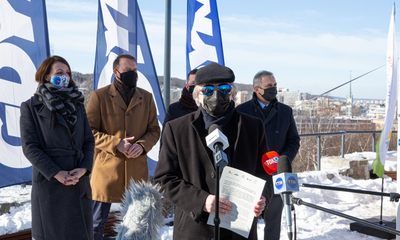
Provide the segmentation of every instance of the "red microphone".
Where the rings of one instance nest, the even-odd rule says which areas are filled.
[[[271,151],[264,154],[263,153],[262,160],[262,164],[266,172],[270,175],[277,171],[277,167],[279,158],[280,157],[278,153],[274,151]]]

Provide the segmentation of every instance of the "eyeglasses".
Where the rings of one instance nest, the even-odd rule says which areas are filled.
[[[215,89],[215,86],[213,85],[206,85],[202,87],[201,90],[202,93],[207,96],[211,96],[213,93]],[[227,94],[230,93],[232,88],[230,84],[222,84],[217,86],[218,90],[219,91],[223,94]]]

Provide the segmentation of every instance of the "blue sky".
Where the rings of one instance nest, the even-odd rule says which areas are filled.
[[[385,64],[387,37],[393,1],[383,0],[346,0],[327,1],[313,0],[261,1],[217,0],[225,60],[225,64],[234,71],[237,83],[252,84],[252,78],[260,70],[268,70],[274,73],[279,87],[287,88],[291,91],[307,92],[313,94],[320,94],[349,80],[350,75],[354,78]],[[97,0],[46,0],[50,41],[53,54],[65,57],[73,70],[83,73],[92,73],[94,68],[97,22]],[[164,50],[165,0],[137,0],[142,14],[154,59],[157,75],[164,75]],[[185,79],[186,9],[186,0],[172,0],[171,76]],[[385,67],[353,82],[352,87],[354,98],[386,99],[386,78]],[[349,90],[348,85],[330,93],[331,96],[347,97]],[[395,38],[399,39],[398,33]]]

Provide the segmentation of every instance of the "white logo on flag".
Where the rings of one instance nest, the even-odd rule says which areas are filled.
[[[193,26],[190,33],[191,35],[191,45],[194,50],[189,53],[189,57],[190,65],[193,68],[197,67],[204,63],[206,59],[213,62],[218,62],[218,58],[216,48],[215,46],[205,44],[200,37],[198,33],[202,33],[213,37],[213,27],[211,19],[205,17],[210,13],[210,4],[209,0],[196,0],[204,5],[195,13],[194,21],[193,22]]]
[[[21,103],[26,100],[27,96],[32,96],[36,88],[36,84],[32,77],[35,75],[36,67],[27,53],[19,47],[13,44],[6,42],[1,42],[10,37],[15,36],[29,41],[34,42],[33,28],[31,18],[15,11],[8,1],[3,1],[0,5],[0,56],[14,56],[12,57],[0,57],[0,69],[7,67],[16,71],[20,77],[21,83],[12,82],[7,79],[0,79],[0,85],[4,92],[0,96],[0,103],[5,103],[5,116],[6,122],[0,121],[0,126],[5,124],[7,128],[7,133],[9,137],[20,137],[19,123],[20,113],[19,107]],[[13,146],[6,142],[4,138],[0,136],[0,147],[2,147],[2,152],[10,158],[2,158],[1,164],[14,168],[23,168],[28,167],[32,164],[24,157],[21,146]],[[14,24],[9,24],[11,18],[14,20]],[[3,136],[3,134],[0,127],[0,135]]]

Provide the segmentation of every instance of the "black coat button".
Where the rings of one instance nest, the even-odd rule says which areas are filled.
[[[277,135],[279,132],[279,130],[276,130]]]
[[[130,136],[130,133],[128,132],[127,131],[126,136]]]
[[[130,115],[129,111],[127,114],[126,112],[126,116],[129,116]]]
[[[215,178],[216,176],[214,172],[211,173],[211,178]]]

